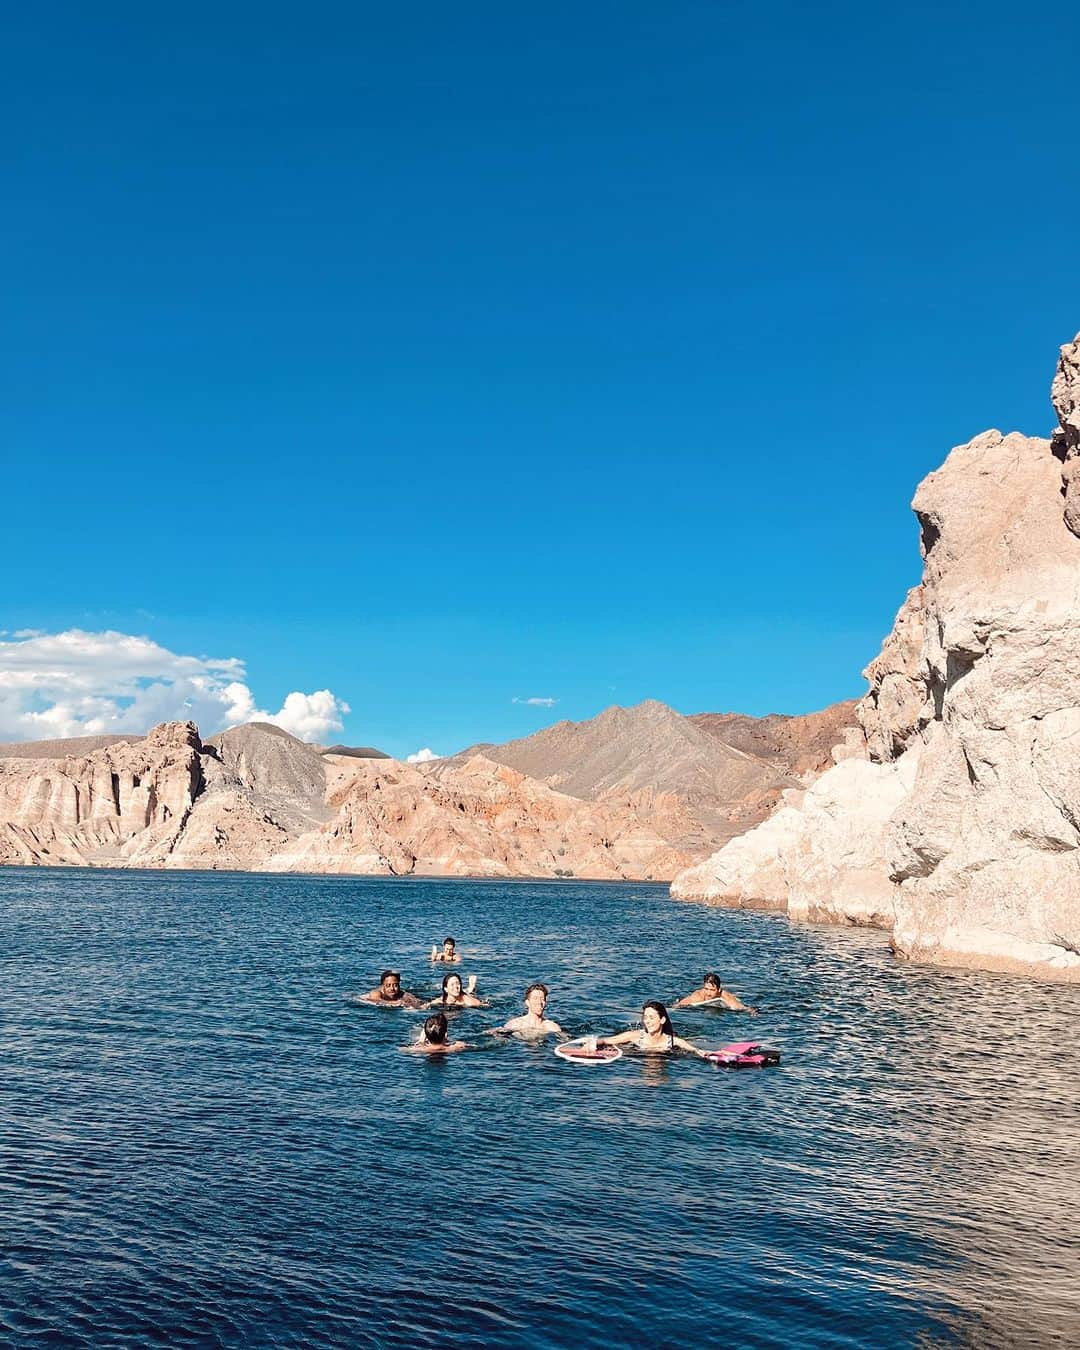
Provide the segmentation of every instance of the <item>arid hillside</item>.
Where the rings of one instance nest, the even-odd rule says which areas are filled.
[[[786,788],[799,788],[832,763],[831,749],[847,744],[849,753],[861,754],[862,740],[851,701],[797,718],[773,715],[759,719],[737,714],[682,715],[661,702],[650,700],[629,708],[615,706],[584,722],[562,721],[529,737],[498,745],[480,745],[463,754],[480,753],[583,800],[623,803],[653,823],[658,830],[686,849],[707,851],[767,818]]]
[[[729,745],[712,725],[702,726],[652,701],[631,709],[612,708],[586,724],[563,723],[524,742],[421,764],[308,745],[270,723],[247,723],[202,741],[193,723],[163,723],[142,739],[104,737],[17,747],[0,759],[0,862],[11,863],[507,876],[572,876],[668,880],[765,816],[782,788],[802,781],[803,763],[770,741],[769,758]]]

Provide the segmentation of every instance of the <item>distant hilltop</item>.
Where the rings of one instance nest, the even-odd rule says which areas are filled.
[[[408,765],[369,747],[309,746],[271,723],[250,723],[202,740],[193,723],[163,723],[144,737],[92,737],[2,747],[0,758],[0,863],[202,868],[392,874],[669,879],[767,816],[785,789],[810,782],[833,757],[864,753],[851,702],[805,717],[683,716],[660,702],[649,701],[630,708],[613,707],[584,723],[565,722],[507,745],[478,746],[448,759]]]

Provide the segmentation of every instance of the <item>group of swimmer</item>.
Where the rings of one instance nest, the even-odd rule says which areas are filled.
[[[491,1007],[491,1003],[475,995],[476,977],[471,975],[465,983],[456,971],[444,975],[440,995],[430,1001],[402,988],[400,971],[383,970],[378,987],[361,996],[359,1001],[378,1006],[417,1010]],[[630,1046],[645,1052],[660,1053],[681,1050],[705,1059],[707,1053],[677,1034],[666,1006],[658,1000],[648,1000],[643,1004],[640,1027],[612,1035],[595,1037],[595,1047]],[[525,1012],[490,1030],[489,1034],[539,1038],[550,1034],[566,1037],[561,1025],[545,1015],[551,991],[541,982],[534,982],[524,991]],[[676,1008],[710,1005],[755,1014],[756,1010],[743,1003],[734,993],[724,988],[719,976],[711,972],[705,974],[701,986],[673,1003]],[[470,1048],[465,1040],[449,1040],[449,1024],[444,1010],[426,1018],[420,1038],[403,1051],[438,1055],[461,1051]],[[447,936],[441,945],[432,945],[430,960],[434,964],[461,964],[455,938]]]

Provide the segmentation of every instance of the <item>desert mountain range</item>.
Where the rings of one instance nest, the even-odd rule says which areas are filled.
[[[863,752],[851,702],[805,717],[684,716],[652,700],[632,708],[611,708],[585,723],[563,722],[523,740],[471,749],[449,759],[406,765],[370,748],[309,746],[269,723],[250,723],[202,740],[193,723],[163,723],[143,738],[103,737],[0,746],[0,863],[209,868],[403,874],[669,879],[767,816],[783,792],[808,783],[832,760],[828,746],[838,745],[837,756]]]

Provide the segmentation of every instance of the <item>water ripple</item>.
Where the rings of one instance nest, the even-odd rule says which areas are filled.
[[[927,970],[893,963],[878,933],[790,927],[775,917],[671,905],[659,887],[44,871],[0,870],[0,1344],[88,1346],[597,1347],[725,1342],[748,1347],[1072,1345],[1080,1311],[1075,1023],[1080,992],[997,976]],[[785,1052],[778,1070],[731,1072],[692,1059],[628,1056],[610,1068],[585,1070],[558,1062],[548,1046],[485,1037],[537,977],[552,985],[551,1013],[573,1032],[617,1030],[634,1022],[642,999],[684,992],[713,967],[762,1015],[685,1011],[678,1029],[704,1046],[755,1035]],[[419,1016],[348,1003],[389,964],[405,971],[405,984],[433,996],[439,981],[423,955],[444,931],[455,932],[492,1008],[453,1012],[453,1031],[475,1049],[441,1062],[398,1053],[419,1028]]]

